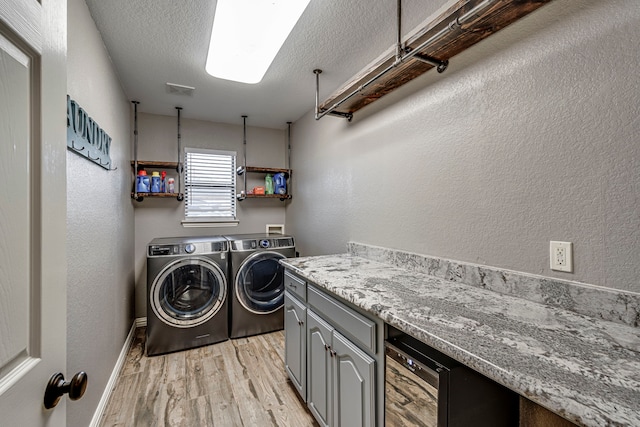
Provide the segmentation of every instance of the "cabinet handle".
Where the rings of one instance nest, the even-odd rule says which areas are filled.
[[[303,325],[305,323],[301,320],[299,320],[298,323],[299,325]]]
[[[333,350],[330,350],[330,355],[331,357],[335,357],[337,353]]]
[[[325,351],[326,351],[330,350],[330,346],[326,344],[324,345]]]

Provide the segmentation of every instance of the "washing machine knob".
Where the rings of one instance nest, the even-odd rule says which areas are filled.
[[[264,239],[262,241],[261,239],[259,243],[262,248],[269,248],[270,244],[268,240]]]
[[[185,245],[185,252],[189,254],[190,254],[194,252],[196,248],[194,244],[190,244],[190,243]]]

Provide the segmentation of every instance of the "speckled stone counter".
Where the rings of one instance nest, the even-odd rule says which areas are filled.
[[[350,302],[535,402],[580,425],[591,426],[640,426],[640,328],[622,323],[616,323],[562,308],[450,280],[413,269],[349,254],[288,259],[281,261],[287,268],[320,287]]]

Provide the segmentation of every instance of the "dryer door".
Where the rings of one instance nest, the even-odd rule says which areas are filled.
[[[253,254],[244,261],[238,270],[235,281],[235,287],[236,297],[243,307],[249,311],[256,314],[267,314],[275,312],[283,306],[284,300],[284,268],[280,265],[279,260],[286,258],[284,255],[274,252],[266,251],[261,251]]]
[[[169,325],[177,327],[192,327],[205,323],[218,313],[226,300],[227,288],[225,276],[219,266],[204,258],[184,258],[171,263],[164,268],[154,281],[150,290],[151,306],[155,315]]]

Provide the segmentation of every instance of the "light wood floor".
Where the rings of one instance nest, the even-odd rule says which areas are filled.
[[[284,366],[284,336],[283,331],[246,338],[237,339],[195,349],[158,356],[144,357],[145,328],[138,328],[124,366],[103,415],[100,426],[104,427],[125,426],[205,427],[212,426],[318,426],[286,376]]]

